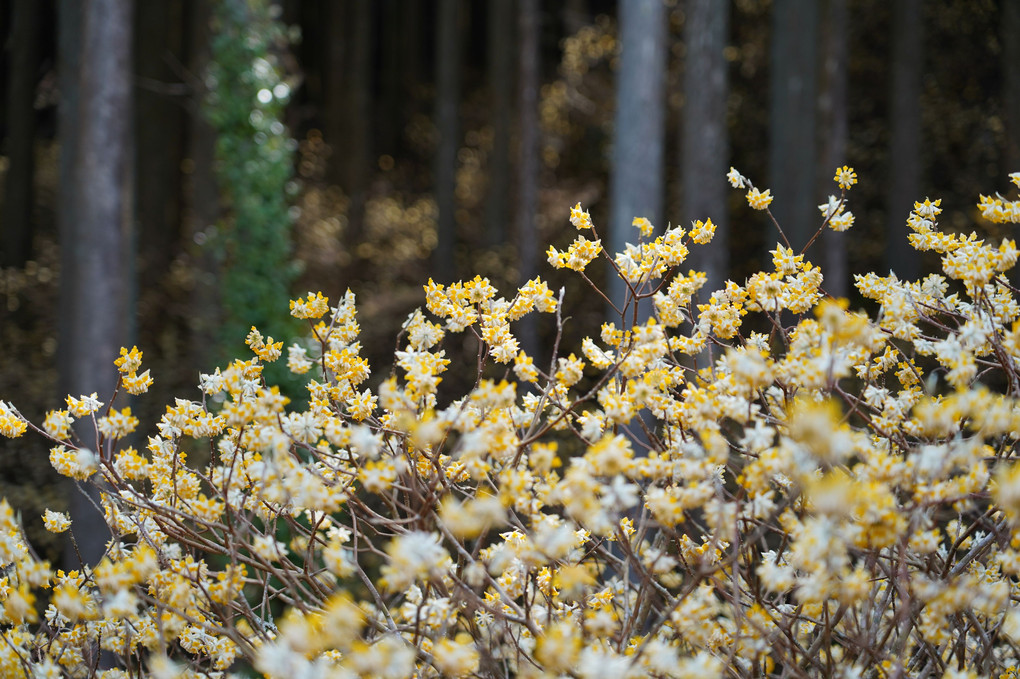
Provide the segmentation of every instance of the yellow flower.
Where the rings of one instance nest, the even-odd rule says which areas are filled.
[[[692,241],[698,244],[708,244],[712,239],[716,230],[716,226],[710,218],[704,221],[699,220],[695,221],[692,227],[690,234]]]
[[[732,166],[727,174],[727,180],[733,188],[744,188],[750,185],[750,182],[734,168]]]
[[[763,193],[756,188],[751,188],[747,194],[747,200],[750,206],[757,210],[763,210],[767,209],[773,199],[768,188]]]
[[[635,217],[632,223],[634,227],[638,228],[642,236],[647,237],[652,235],[654,228],[650,221],[646,218],[642,217]]]
[[[852,185],[857,183],[857,176],[853,168],[844,165],[843,167],[837,169],[835,174],[834,179],[843,190],[849,189]]]
[[[124,386],[128,393],[135,395],[139,395],[146,392],[153,383],[153,379],[149,376],[151,371],[147,370],[140,375],[133,371],[121,378]]]
[[[579,230],[593,228],[593,224],[589,214],[587,211],[583,211],[579,202],[570,210],[570,222]]]
[[[72,424],[74,420],[70,415],[67,410],[50,410],[47,414],[43,424],[43,428],[47,434],[56,439],[65,440],[69,438]]]
[[[0,433],[6,437],[11,438],[17,438],[24,434],[27,429],[27,423],[20,415],[16,413],[12,406],[0,400]]]
[[[290,312],[293,317],[304,319],[312,319],[319,318],[326,314],[329,310],[328,303],[328,298],[323,296],[320,291],[314,294],[309,292],[306,299],[290,300]]]
[[[127,374],[135,372],[140,368],[142,357],[142,352],[138,350],[134,345],[130,351],[122,347],[120,350],[120,357],[114,361],[115,365],[122,374]]]
[[[72,415],[78,418],[84,417],[98,411],[104,404],[97,399],[97,393],[95,392],[88,396],[83,395],[76,399],[68,394],[66,401],[68,408]]]
[[[71,523],[70,519],[66,514],[52,511],[47,509],[43,515],[43,519],[46,530],[53,533],[63,533],[70,527]]]

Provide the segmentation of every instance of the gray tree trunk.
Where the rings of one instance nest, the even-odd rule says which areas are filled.
[[[117,379],[113,361],[125,340],[126,300],[130,284],[125,272],[132,220],[129,175],[131,152],[131,68],[132,2],[128,0],[90,0],[82,5],[78,26],[81,30],[77,120],[62,122],[78,124],[64,141],[76,143],[62,195],[72,201],[68,213],[60,215],[72,219],[61,227],[63,271],[62,293],[67,295],[67,324],[60,353],[67,358],[61,384],[73,395],[97,393],[104,402],[111,396]],[[95,564],[102,556],[109,533],[103,520],[84,493],[71,494],[73,530],[83,560]],[[91,428],[83,428],[79,433],[89,445]],[[76,31],[75,25],[61,22],[63,27]],[[68,563],[77,563],[77,554],[71,554]]]
[[[723,54],[728,39],[729,17],[729,3],[712,0],[690,0],[687,5],[684,38],[687,47],[684,76],[684,106],[682,114],[681,147],[681,177],[683,192],[681,225],[689,229],[692,221],[712,219],[716,226],[715,238],[709,245],[694,246],[692,265],[707,274],[706,293],[720,289],[729,275],[729,233],[727,207],[728,132],[726,117],[726,100],[728,92],[728,64]]]
[[[1015,37],[1020,34],[1020,0],[1002,0],[1001,11],[1003,94],[1007,145],[1004,161],[1006,166],[1004,174],[1020,171],[1020,68],[1016,68],[1020,61],[1020,42]]]
[[[816,0],[776,0],[773,7],[770,90],[770,147],[768,187],[774,197],[771,210],[797,252],[805,245],[818,226],[815,190],[815,127],[818,5]],[[779,235],[773,230],[773,237],[765,243],[770,251]],[[770,266],[772,257],[767,257]]]
[[[347,105],[345,144],[340,151],[344,161],[344,189],[350,200],[348,211],[349,237],[348,243],[352,245],[359,243],[364,239],[364,219],[371,168],[372,100],[372,68],[371,59],[372,37],[372,15],[373,9],[371,0],[354,0],[353,5],[351,40],[349,88],[346,93]]]
[[[439,138],[435,161],[435,191],[438,214],[437,233],[437,243],[432,255],[433,275],[450,282],[456,277],[454,251],[456,240],[456,185],[457,153],[459,146],[460,50],[459,18],[461,7],[461,0],[440,0],[437,30],[436,60],[437,64],[435,118]]]
[[[902,279],[916,279],[920,271],[919,253],[912,249],[908,241],[909,228],[905,223],[915,201],[921,199],[920,190],[921,160],[921,83],[923,64],[922,4],[920,0],[896,0],[894,4],[892,69],[890,175],[887,208],[887,259],[888,266]]]
[[[0,266],[23,267],[31,255],[33,224],[32,220],[35,132],[36,127],[35,90],[38,63],[40,15],[42,7],[36,0],[15,0],[12,9],[13,19],[11,29],[7,100],[6,104],[8,169],[6,175],[4,198],[0,220]]]
[[[839,189],[834,180],[835,169],[846,164],[846,146],[848,133],[847,110],[847,13],[846,0],[822,0],[820,4],[821,18],[820,45],[822,64],[818,102],[819,157],[816,194],[822,204],[828,195],[839,195]],[[849,290],[849,277],[847,260],[848,234],[827,229],[821,239],[822,253],[821,259],[826,291],[835,297],[846,297]]]
[[[513,70],[514,60],[514,14],[515,4],[513,0],[490,0],[488,10],[488,72],[490,92],[490,120],[493,132],[493,144],[488,165],[488,192],[486,206],[484,245],[490,248],[507,243],[510,217],[509,189],[511,168],[510,157],[510,139],[514,84]]]
[[[177,78],[171,64],[180,47],[171,36],[176,33],[173,19],[181,9],[177,3],[165,0],[163,2],[139,3],[136,17],[135,60],[138,83],[135,111],[137,185],[136,190],[137,221],[142,232],[138,246],[139,287],[150,303],[145,308],[162,308],[161,299],[164,278],[167,274],[180,234],[180,186],[183,143],[181,96],[168,88]]]
[[[627,242],[635,242],[639,232],[631,225],[635,217],[647,217],[661,232],[664,200],[665,74],[667,53],[667,16],[664,3],[660,0],[625,0],[619,4],[620,37],[622,51],[616,85],[616,104],[610,178],[608,241],[603,243],[612,255],[624,249]],[[627,285],[611,271],[608,289],[612,300],[621,310],[627,293]],[[624,322],[628,325],[637,317],[646,317],[652,308],[649,302],[639,313],[633,308]],[[616,314],[610,310],[611,320]]]
[[[204,76],[209,66],[211,47],[211,35],[210,22],[212,14],[211,0],[192,0],[189,21],[189,70],[197,76],[189,105],[187,151],[192,169],[185,194],[184,228],[189,240],[197,245],[196,261],[198,273],[192,299],[193,313],[190,318],[191,352],[192,364],[205,371],[212,370],[217,340],[216,319],[220,318],[220,303],[218,289],[219,265],[211,247],[204,247],[220,218],[219,193],[215,168],[216,134],[203,111],[203,102],[207,94]]]
[[[519,63],[519,150],[518,183],[519,199],[517,207],[516,238],[520,269],[519,281],[522,283],[536,276],[538,235],[537,221],[539,204],[540,142],[538,99],[540,85],[540,55],[539,51],[540,11],[538,0],[521,0],[519,19],[520,44]],[[538,334],[535,314],[531,314],[520,320],[518,334],[523,350],[533,357],[538,351]]]

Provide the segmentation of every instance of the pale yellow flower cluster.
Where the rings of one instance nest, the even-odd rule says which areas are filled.
[[[939,201],[917,202],[909,219],[913,246],[942,254],[943,271],[912,282],[870,273],[856,277],[857,288],[878,310],[872,317],[824,294],[822,272],[788,244],[776,244],[769,269],[707,291],[705,274],[678,268],[715,232],[710,219],[656,234],[648,220],[636,220],[640,239],[620,253],[602,253],[600,241],[581,238],[565,253],[552,250],[553,265],[580,270],[601,253],[614,266],[630,291],[618,317],[540,367],[522,350],[511,325],[530,313],[554,313],[560,332],[567,307],[539,277],[504,297],[486,278],[424,288],[424,304],[403,325],[393,375],[373,388],[361,347],[353,293],[333,307],[320,292],[292,302],[291,314],[308,321],[307,334],[286,347],[289,370],[304,377],[308,403],[297,407],[264,377],[264,365],[282,358],[284,345],[252,328],[246,340],[252,353],[200,377],[198,401],[180,397],[167,407],[141,451],[121,442],[139,424],[128,409],[106,408],[96,394],[69,399],[37,428],[0,400],[0,433],[17,438],[30,427],[53,442],[50,460],[60,474],[96,485],[112,538],[99,565],[63,572],[38,559],[26,542],[14,510],[0,501],[0,676],[237,676],[254,671],[271,678],[595,677],[1015,677],[1020,655],[1020,307],[1006,275],[1017,261],[1016,246],[938,230]],[[468,392],[445,402],[437,388],[451,364],[443,345],[477,341],[477,380]],[[843,195],[821,206],[822,229],[849,226],[844,200],[857,175],[845,166],[835,173]],[[731,168],[728,180],[766,208],[771,197]],[[140,351],[124,349],[115,367],[142,382]],[[69,517],[48,510],[42,520],[55,533],[69,529]],[[90,420],[94,441],[71,438],[73,421]],[[569,219],[578,229],[597,229],[578,204]],[[99,648],[122,666],[94,671]],[[200,448],[212,454],[207,463],[191,464],[187,454]],[[640,300],[651,300],[651,316],[637,314]]]

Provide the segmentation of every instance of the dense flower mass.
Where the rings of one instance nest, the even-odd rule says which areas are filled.
[[[523,351],[512,324],[531,313],[551,314],[560,332],[571,306],[539,277],[503,296],[486,278],[424,288],[424,306],[407,317],[391,375],[373,388],[360,343],[355,298],[350,292],[334,306],[319,292],[291,302],[290,314],[307,322],[307,335],[285,347],[288,369],[306,379],[307,400],[297,407],[263,376],[264,365],[282,359],[285,345],[252,327],[246,338],[251,353],[199,378],[198,392],[169,404],[140,451],[123,443],[140,424],[128,408],[105,407],[98,394],[71,396],[38,427],[0,400],[0,434],[18,438],[30,428],[52,442],[50,460],[60,474],[95,486],[113,536],[100,563],[65,572],[39,560],[26,542],[14,509],[0,501],[0,676],[251,676],[276,678],[529,677],[1015,677],[1020,657],[1020,363],[1020,306],[1007,274],[1017,262],[1017,246],[939,229],[940,202],[925,199],[908,218],[912,246],[942,255],[942,271],[914,281],[868,273],[856,277],[857,289],[878,309],[872,316],[824,293],[822,272],[787,242],[775,245],[770,269],[707,291],[705,274],[682,268],[690,253],[715,235],[711,219],[656,234],[648,220],[635,219],[637,242],[606,254],[590,216],[576,204],[568,220],[593,237],[579,236],[567,250],[548,249],[552,265],[580,271],[602,254],[628,284],[628,300],[598,334],[539,358]],[[479,343],[471,390],[448,402],[437,388],[452,365],[442,345],[458,333]],[[842,193],[819,206],[822,228],[848,229],[847,192],[858,180],[851,167],[835,172]],[[152,381],[134,347],[116,359],[122,387],[141,394]],[[773,199],[732,168],[727,178],[760,210]],[[1010,201],[982,197],[980,209],[992,221],[1013,219]],[[70,517],[46,511],[47,530],[66,532]],[[93,441],[72,436],[73,422],[85,421]],[[97,671],[100,650],[116,665]],[[636,312],[640,300],[650,300],[651,316]]]

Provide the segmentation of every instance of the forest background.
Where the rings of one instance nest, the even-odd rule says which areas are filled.
[[[772,210],[798,249],[816,229],[838,165],[852,164],[860,178],[851,207],[858,220],[848,234],[827,233],[808,255],[826,274],[825,290],[864,306],[850,284],[852,272],[894,270],[905,279],[934,267],[907,245],[905,220],[914,200],[944,198],[942,227],[1004,237],[1009,227],[983,222],[972,207],[980,192],[1007,191],[1007,174],[1020,169],[1020,0],[735,0],[159,0],[0,0],[0,398],[16,400],[23,415],[37,422],[68,393],[112,392],[116,349],[138,345],[156,381],[154,395],[134,407],[142,422],[153,422],[171,395],[197,394],[197,378],[240,348],[250,326],[287,340],[286,300],[313,289],[337,299],[348,287],[358,295],[362,339],[377,382],[387,376],[402,322],[423,300],[422,283],[485,275],[502,290],[540,274],[554,287],[576,284],[545,266],[543,246],[569,241],[568,209],[580,201],[616,251],[636,235],[630,219],[643,215],[658,227],[710,218],[719,226],[715,241],[692,267],[709,272],[708,292],[759,269],[779,234],[724,183],[731,164],[775,196]],[[48,464],[45,441],[0,441],[0,494],[22,511],[30,539],[53,559],[61,547],[41,526],[42,508],[63,509],[72,501]],[[539,357],[550,352],[551,325],[520,329],[525,348]],[[570,325],[579,337],[596,329],[606,310],[597,302]],[[454,367],[443,386],[465,394]]]

